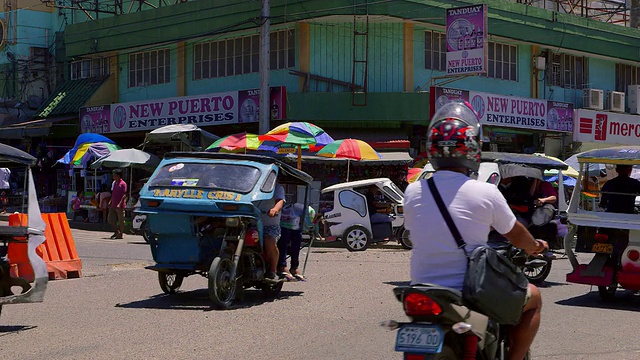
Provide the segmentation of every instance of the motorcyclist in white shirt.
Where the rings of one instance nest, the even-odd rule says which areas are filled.
[[[469,254],[477,247],[486,244],[489,232],[492,228],[499,232],[515,246],[523,249],[531,255],[545,251],[549,247],[545,241],[535,239],[523,225],[516,220],[505,199],[496,186],[471,179],[469,175],[478,170],[481,151],[481,128],[476,114],[468,103],[451,102],[442,106],[432,118],[427,134],[429,161],[436,171],[432,177],[443,201],[467,245],[466,249]],[[459,249],[433,198],[425,179],[409,184],[405,192],[404,207],[404,227],[410,231],[413,244],[411,259],[411,284],[430,283],[462,290],[467,263],[464,252]],[[520,323],[514,327],[510,336],[512,341],[508,359],[523,359],[533,341],[539,327],[542,301],[539,289],[530,284]]]

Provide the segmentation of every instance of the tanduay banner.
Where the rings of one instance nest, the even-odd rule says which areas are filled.
[[[483,74],[487,72],[487,53],[488,47],[487,24],[487,10],[488,8],[486,4],[473,5],[446,9],[446,43],[447,47],[446,58],[446,75]]]
[[[638,145],[640,142],[640,116],[612,112],[583,109],[579,109],[576,116],[578,125],[574,133],[574,141],[589,143],[613,144],[618,145]]]
[[[200,127],[227,124],[259,122],[259,99],[260,91],[257,89],[247,90],[179,97],[147,100],[98,106],[81,107],[79,116],[81,133],[91,132],[100,134],[139,131],[148,131],[168,125],[181,124],[193,124]],[[272,87],[270,95],[270,112],[271,120],[281,120],[286,118],[286,87]]]
[[[561,102],[542,99],[525,98],[465,90],[437,87],[430,87],[430,112],[431,116],[443,105],[450,101],[468,101],[478,115],[481,125],[530,129],[531,130],[565,132],[573,132],[573,123],[574,109],[572,103]]]

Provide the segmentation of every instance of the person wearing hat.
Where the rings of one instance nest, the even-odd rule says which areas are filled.
[[[126,204],[127,184],[122,178],[122,173],[121,169],[114,169],[112,172],[113,181],[111,199],[109,205],[108,221],[114,229],[114,233],[111,237],[111,239],[123,239],[125,210]]]

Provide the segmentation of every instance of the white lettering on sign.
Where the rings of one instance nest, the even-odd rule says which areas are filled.
[[[470,6],[461,8],[449,9],[447,11],[449,16],[457,16],[466,14],[481,13],[483,10],[483,5],[478,5],[476,6]]]

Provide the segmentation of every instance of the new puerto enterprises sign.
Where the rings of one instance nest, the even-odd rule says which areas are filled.
[[[253,89],[191,96],[149,100],[80,108],[80,133],[90,132],[106,134],[111,133],[153,130],[163,126],[177,124],[193,124],[201,127],[216,125],[255,122],[259,121],[259,89]],[[286,102],[286,87],[272,87],[270,97],[270,112],[272,121],[286,118],[285,106]]]
[[[574,132],[574,141],[583,142],[589,142],[614,144],[623,145],[637,145],[640,141],[640,116],[636,115],[623,114],[583,109],[578,109],[576,118],[578,122],[578,126]]]
[[[431,116],[444,104],[453,100],[469,102],[479,116],[479,120],[482,125],[521,128],[543,131],[573,132],[573,121],[574,111],[572,103],[561,102],[541,99],[525,98],[472,91],[438,87],[430,87],[430,111]]]
[[[446,11],[446,42],[447,46],[446,61],[446,71],[447,75],[456,75],[486,73],[487,69],[487,51],[488,47],[487,28],[487,4],[480,4],[448,9]]]

